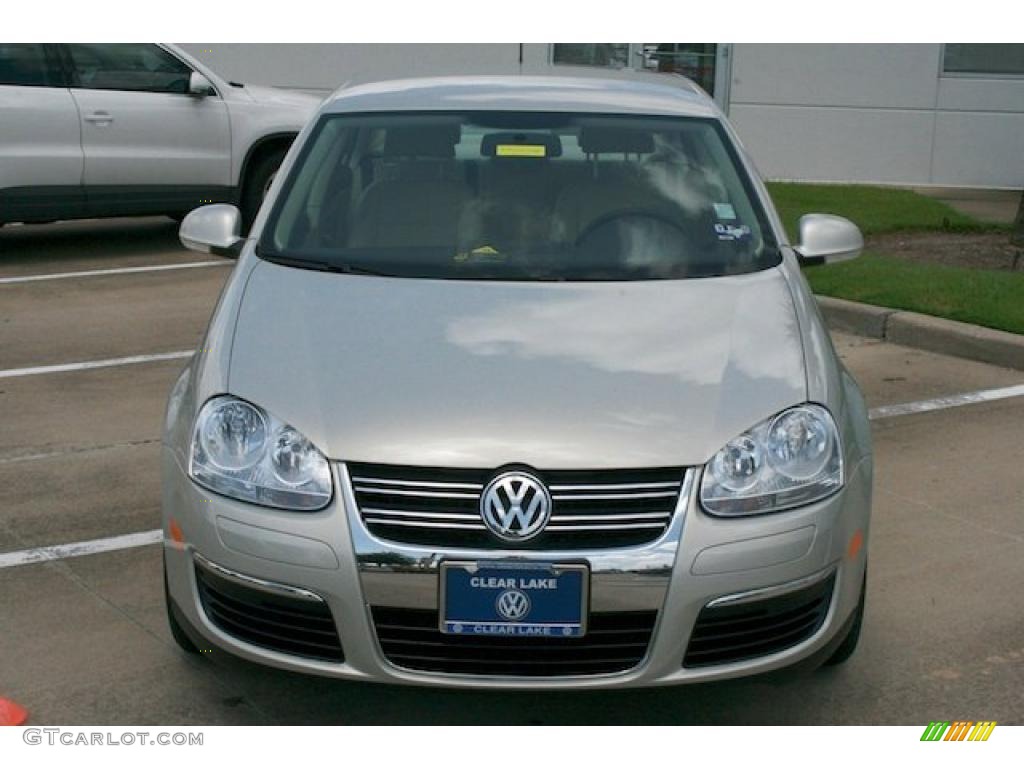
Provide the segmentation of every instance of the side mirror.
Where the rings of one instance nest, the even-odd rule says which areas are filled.
[[[862,252],[864,243],[863,237],[858,227],[852,222],[842,217],[826,214],[808,214],[799,219],[799,244],[793,247],[803,264],[817,264],[834,263],[855,258]]]
[[[211,82],[205,76],[198,72],[193,71],[189,77],[188,92],[189,95],[201,98],[208,96],[215,95],[216,92]]]
[[[233,258],[237,258],[245,241],[240,235],[241,225],[241,214],[235,206],[227,204],[213,204],[194,209],[183,220],[179,229],[179,239],[185,247],[195,251]]]

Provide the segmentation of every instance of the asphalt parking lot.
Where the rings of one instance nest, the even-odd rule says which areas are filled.
[[[627,692],[550,693],[481,693],[345,683],[260,668],[218,653],[194,659],[177,651],[165,623],[158,543],[48,562],[4,565],[4,553],[154,530],[159,524],[159,435],[165,396],[184,359],[178,354],[196,346],[231,266],[182,250],[170,219],[141,219],[0,229],[0,694],[28,708],[32,724],[355,724],[508,723],[653,724],[924,724],[940,718],[1024,724],[1024,487],[1020,458],[1024,420],[1024,396],[875,420],[876,478],[866,625],[857,654],[844,666],[807,675]],[[1024,383],[1023,373],[838,334],[836,345],[874,407]],[[141,361],[87,368],[82,362],[139,357]]]

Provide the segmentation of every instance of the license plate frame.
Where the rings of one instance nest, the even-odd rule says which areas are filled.
[[[442,634],[484,637],[524,637],[577,638],[585,636],[588,622],[590,590],[590,569],[588,564],[486,560],[444,560],[439,565],[438,626]],[[494,586],[467,586],[476,591],[476,606],[449,606],[454,586],[456,591],[468,589],[465,585],[452,584],[450,578],[454,574],[457,578],[461,573],[468,579],[479,577],[511,580],[510,585]],[[498,598],[507,590],[526,594],[529,609],[522,619],[501,618],[497,604]],[[559,618],[560,607],[550,604],[558,600],[568,600],[577,610]],[[556,586],[552,589],[529,584],[528,579],[556,579]],[[488,603],[494,606],[494,616],[482,606]],[[531,613],[538,617],[533,621],[528,621]],[[569,594],[568,598],[550,592]],[[578,587],[578,602],[575,592]]]

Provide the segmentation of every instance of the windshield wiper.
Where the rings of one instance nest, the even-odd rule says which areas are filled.
[[[257,248],[257,255],[262,259],[285,266],[342,274],[377,276],[391,277],[393,274],[358,265],[342,262],[288,256],[264,249]]]

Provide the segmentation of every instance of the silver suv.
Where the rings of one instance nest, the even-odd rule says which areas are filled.
[[[175,46],[151,44],[0,44],[0,224],[107,216],[167,214],[177,218],[206,202],[234,202],[240,206],[246,227],[251,221],[290,143],[316,111],[320,99],[311,95],[226,81]]]
[[[363,86],[337,92],[293,146],[247,240],[238,237],[239,215],[230,205],[198,209],[180,227],[187,246],[239,257],[200,349],[170,393],[163,452],[165,563],[171,628],[185,650],[215,648],[280,668],[382,682],[460,686],[619,687],[702,681],[847,658],[856,646],[864,605],[872,468],[869,428],[862,395],[836,357],[799,263],[854,257],[863,243],[851,222],[819,214],[802,219],[799,245],[789,245],[766,191],[723,115],[699,89],[680,79],[637,75],[599,79],[508,77],[413,80]]]

